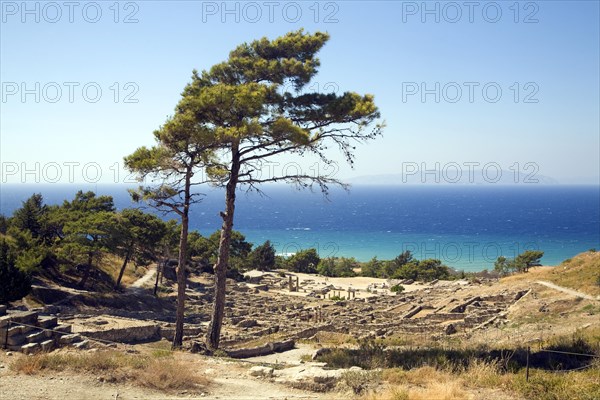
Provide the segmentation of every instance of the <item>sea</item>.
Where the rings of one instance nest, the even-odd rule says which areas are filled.
[[[493,268],[494,261],[500,256],[513,257],[526,250],[543,250],[542,265],[557,265],[581,252],[600,248],[600,187],[569,185],[396,185],[392,186],[356,185],[349,192],[334,188],[326,198],[318,191],[299,191],[287,186],[269,185],[262,188],[263,194],[240,191],[237,195],[234,229],[242,232],[249,241],[257,245],[269,240],[280,254],[289,255],[308,248],[315,248],[321,257],[354,257],[360,261],[392,259],[405,250],[410,250],[417,259],[436,258],[456,270],[477,271]],[[60,204],[66,199],[72,199],[78,190],[91,190],[99,194],[113,196],[117,209],[140,206],[131,202],[126,185],[3,184],[0,189],[0,213],[8,216],[34,193],[41,193],[47,204]],[[203,235],[209,235],[221,226],[219,213],[224,207],[224,193],[219,189],[206,189],[200,203],[193,205],[189,224]],[[160,216],[168,220],[177,216]]]

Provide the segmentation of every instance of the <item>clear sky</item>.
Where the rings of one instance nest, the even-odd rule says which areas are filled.
[[[595,1],[480,2],[310,1],[205,2],[201,1],[70,2],[40,2],[2,1],[0,41],[1,119],[0,134],[1,182],[76,181],[122,182],[126,178],[116,168],[137,146],[153,144],[152,133],[171,113],[193,69],[206,69],[227,58],[228,52],[240,43],[266,36],[272,38],[300,28],[330,32],[332,38],[319,55],[322,65],[312,88],[374,94],[387,125],[383,138],[357,149],[357,163],[353,171],[341,163],[338,176],[346,178],[373,174],[400,173],[407,162],[428,168],[473,162],[494,163],[506,171],[532,162],[538,174],[552,177],[563,183],[598,183],[600,164],[599,3]]]

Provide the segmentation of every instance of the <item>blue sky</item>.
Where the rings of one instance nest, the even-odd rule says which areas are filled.
[[[1,182],[73,181],[123,182],[126,177],[119,169],[123,157],[141,145],[152,145],[152,133],[172,111],[193,68],[204,70],[226,58],[229,51],[240,43],[265,36],[272,38],[300,28],[330,32],[332,38],[319,55],[323,65],[312,86],[322,91],[347,90],[374,94],[387,125],[383,138],[357,149],[357,163],[353,171],[340,159],[339,178],[401,172],[407,162],[430,168],[469,163],[494,163],[505,170],[534,163],[538,174],[550,176],[562,183],[598,183],[600,166],[599,3],[595,1],[473,2],[472,10],[462,2],[341,1],[337,2],[262,2],[143,1],[131,2],[76,2],[71,10],[61,2],[29,2],[25,11],[21,2],[1,1],[0,78],[2,85],[0,120]],[[313,161],[301,160],[304,168]],[[422,89],[430,90],[423,98]]]

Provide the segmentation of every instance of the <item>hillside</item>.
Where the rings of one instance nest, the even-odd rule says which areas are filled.
[[[563,263],[556,267],[542,272],[540,279],[547,280],[558,285],[566,287],[580,291],[590,295],[596,296],[600,295],[600,252],[593,252],[590,251],[581,253],[571,259],[565,260]]]

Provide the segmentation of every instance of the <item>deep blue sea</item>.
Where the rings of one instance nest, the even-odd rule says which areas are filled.
[[[468,271],[490,269],[498,256],[513,257],[526,249],[539,249],[545,252],[542,262],[546,265],[554,265],[592,247],[600,250],[600,188],[596,186],[539,185],[533,186],[479,186],[448,185],[444,186],[354,186],[349,193],[335,189],[327,201],[321,194],[295,190],[289,187],[269,186],[264,188],[268,197],[240,192],[238,196],[234,228],[245,234],[248,240],[256,244],[270,240],[280,253],[294,253],[300,249],[315,247],[322,256],[352,256],[363,262],[376,256],[380,259],[391,259],[405,250],[411,250],[417,258],[438,258],[451,267]],[[113,195],[117,208],[132,207],[125,185],[7,185],[0,188],[0,213],[9,215],[33,192],[42,192],[47,204],[54,204],[73,197],[78,189],[93,190],[100,194]],[[219,211],[223,209],[223,193],[215,190],[209,192],[202,203],[195,205],[191,213],[191,225],[205,236],[220,228]]]

